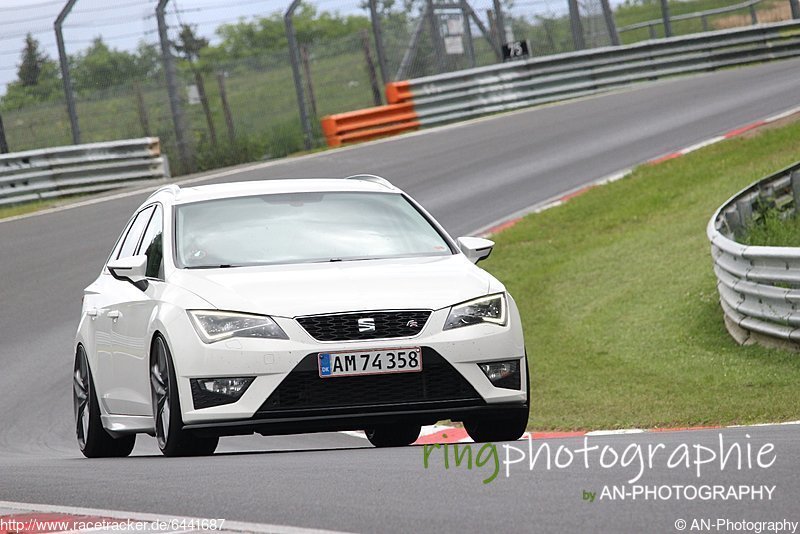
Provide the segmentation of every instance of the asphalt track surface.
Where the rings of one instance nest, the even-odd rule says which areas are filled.
[[[0,224],[0,500],[29,502],[204,517],[359,532],[582,531],[613,532],[673,532],[676,519],[800,520],[797,504],[800,426],[781,426],[588,438],[591,445],[611,444],[620,452],[630,444],[664,443],[670,451],[681,443],[715,445],[719,434],[742,445],[775,444],[775,463],[768,469],[707,468],[700,478],[685,468],[669,469],[663,460],[647,470],[638,484],[775,485],[772,500],[718,501],[671,499],[667,501],[583,501],[583,491],[597,492],[631,478],[631,468],[601,468],[595,459],[587,470],[577,459],[569,469],[527,469],[516,463],[509,474],[484,485],[488,467],[445,469],[434,453],[428,470],[423,467],[423,448],[373,449],[362,439],[342,434],[224,438],[217,456],[203,459],[160,458],[152,438],[140,436],[132,459],[85,461],[74,444],[71,399],[72,342],[83,288],[94,278],[127,218],[145,193]],[[232,171],[212,182],[311,176],[341,176],[361,172],[382,174],[421,201],[455,236],[469,233],[509,214],[625,168],[800,105],[800,61],[793,60],[643,85],[623,92],[488,119],[358,147]],[[578,448],[583,438],[549,440],[550,445]]]

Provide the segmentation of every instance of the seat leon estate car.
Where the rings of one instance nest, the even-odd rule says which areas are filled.
[[[153,193],[130,218],[96,280],[85,291],[75,345],[73,396],[77,439],[82,453],[87,457],[125,456],[131,453],[137,433],[151,434],[165,456],[213,454],[221,436],[259,433],[265,435],[362,429],[375,447],[413,444],[424,425],[445,419],[461,422],[475,441],[512,441],[524,434],[529,412],[529,377],[518,307],[500,282],[474,264],[489,255],[494,243],[475,237],[452,238],[416,201],[381,177],[360,175],[349,178],[270,180],[191,187],[166,186]]]

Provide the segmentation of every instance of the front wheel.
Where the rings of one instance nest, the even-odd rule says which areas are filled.
[[[529,367],[526,363],[526,396],[528,400],[528,405],[518,408],[510,409],[508,413],[498,417],[486,418],[477,418],[463,421],[465,429],[470,437],[476,442],[493,442],[516,441],[522,437],[526,430],[529,416],[531,402],[530,397],[530,384]],[[527,363],[527,353],[525,357]]]
[[[150,365],[150,372],[151,392],[155,426],[155,435],[157,439],[159,448],[164,456],[201,456],[213,454],[218,444],[219,437],[200,437],[182,429],[182,419],[175,372],[170,352],[163,338],[158,335],[154,340],[151,352]]]
[[[528,423],[528,409],[520,409],[507,416],[488,418],[478,418],[467,421],[464,421],[464,427],[470,437],[476,442],[494,442],[515,441],[521,438],[525,431]]]
[[[383,425],[368,429],[365,432],[368,440],[376,447],[398,447],[410,445],[418,439],[421,429],[421,425],[401,424],[395,425]]]
[[[88,458],[117,457],[126,457],[132,452],[136,438],[135,434],[115,438],[108,434],[103,427],[101,422],[99,406],[88,359],[83,346],[79,346],[76,353],[73,375],[73,400],[76,428],[76,435],[79,447],[83,455]]]

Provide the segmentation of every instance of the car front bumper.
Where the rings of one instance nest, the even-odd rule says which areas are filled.
[[[188,321],[176,320],[169,325],[170,345],[174,361],[185,428],[222,435],[258,432],[272,434],[355,429],[399,421],[411,421],[426,424],[443,419],[462,420],[482,414],[490,415],[528,407],[525,350],[518,312],[510,298],[508,325],[481,324],[446,331],[442,330],[450,309],[435,310],[419,335],[411,338],[363,341],[319,342],[310,337],[294,319],[274,317],[290,340],[238,338],[207,344],[201,342]],[[317,353],[336,351],[364,351],[406,347],[422,347],[422,372],[377,376],[390,381],[378,382],[366,376],[327,378],[314,377]],[[255,377],[240,399],[233,403],[195,410],[190,378]],[[302,373],[304,377],[304,389],[320,386],[314,380],[332,384],[342,384],[337,395],[327,391],[314,396],[319,400],[309,403],[295,402],[282,405],[268,402]],[[519,390],[494,387],[477,363],[518,359],[522,378]],[[418,384],[430,379],[410,375],[422,375],[437,367],[433,363],[451,369],[453,374],[432,377],[442,385],[461,380],[466,386],[446,394],[436,394],[435,384]],[[405,398],[402,392],[385,390],[394,386],[392,380],[397,383],[414,382],[412,390],[418,393]],[[345,383],[367,392],[355,400]]]

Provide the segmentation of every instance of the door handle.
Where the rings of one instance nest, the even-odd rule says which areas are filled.
[[[98,313],[98,309],[96,308],[91,308],[86,311],[87,316],[94,318],[97,317]]]
[[[108,312],[107,316],[112,319],[116,320],[122,316],[121,312],[117,310],[112,310]]]

